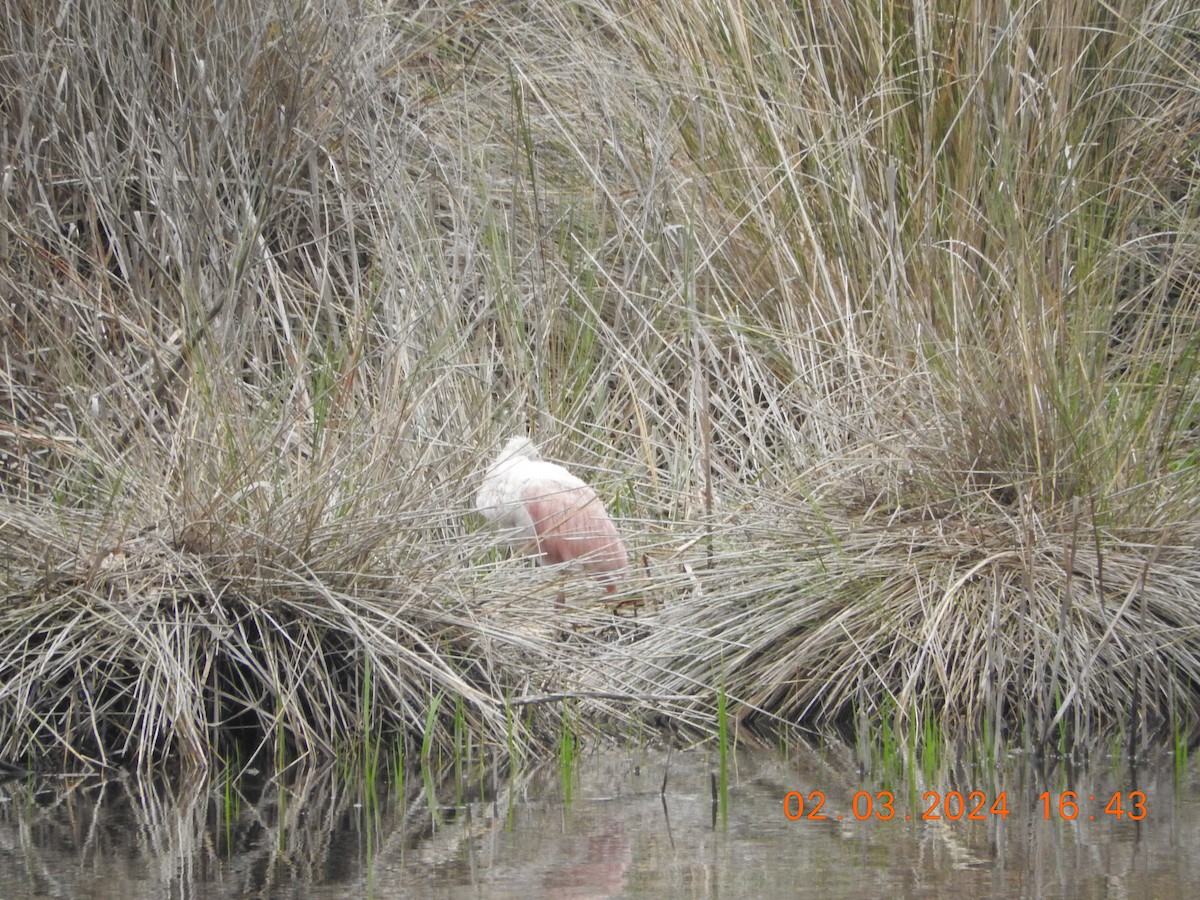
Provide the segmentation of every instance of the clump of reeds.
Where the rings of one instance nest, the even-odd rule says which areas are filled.
[[[1180,22],[1196,23],[1195,11],[1080,2],[1063,7],[893,6],[877,17],[850,3],[803,14],[775,6],[679,16],[657,31],[685,63],[675,72],[694,101],[679,111],[706,198],[741,218],[712,261],[726,281],[704,326],[705,369],[722,372],[715,343],[771,364],[742,391],[760,414],[728,416],[729,380],[710,392],[711,433],[741,436],[742,449],[726,455],[712,574],[664,615],[664,627],[638,648],[631,686],[652,683],[667,691],[720,683],[752,715],[818,722],[932,717],[944,727],[976,729],[1016,724],[1035,739],[1085,738],[1101,725],[1137,728],[1145,722],[1198,734],[1200,571],[1196,566],[1197,335],[1200,287],[1194,278],[1195,120],[1200,94]]]
[[[548,747],[560,738],[563,701],[579,705],[572,724],[711,723],[718,695],[734,714],[829,724],[923,714],[948,726],[1015,725],[1040,738],[1130,723],[1131,710],[1197,732],[1200,570],[1196,570],[1197,441],[1196,114],[1200,107],[1188,4],[885,5],[716,4],[633,11],[604,2],[554,8],[316,5],[298,0],[168,16],[153,8],[22,8],[4,22],[3,318],[0,670],[0,760],[55,755],[92,761],[208,756],[235,742],[299,753],[342,752],[367,736],[423,742],[431,719],[449,748],[458,708],[481,743]],[[631,539],[637,564],[622,599],[643,604],[638,619],[609,621],[579,586],[567,616],[579,632],[561,645],[546,621],[553,576],[495,556],[467,513],[480,468],[503,438],[522,431],[594,480]]]
[[[504,700],[525,690],[531,666],[557,653],[551,638],[480,621],[469,592],[477,577],[467,563],[484,549],[463,541],[464,488],[495,433],[480,414],[489,387],[454,358],[465,338],[438,317],[456,306],[396,252],[413,244],[429,255],[441,237],[430,206],[438,183],[411,184],[414,146],[428,164],[438,153],[405,125],[405,102],[389,92],[422,83],[426,69],[415,64],[379,87],[383,66],[417,56],[428,34],[402,31],[378,45],[358,11],[292,4],[231,6],[174,18],[144,6],[127,21],[114,10],[71,10],[55,20],[34,7],[8,19],[4,79],[10,121],[24,126],[7,132],[4,410],[3,606],[0,610],[0,756],[34,766],[149,763],[172,756],[198,763],[267,749],[284,757],[372,753],[368,740],[421,746],[429,726],[440,730],[432,746],[447,749],[456,697],[475,738],[521,753],[551,732],[551,711],[511,712]]]

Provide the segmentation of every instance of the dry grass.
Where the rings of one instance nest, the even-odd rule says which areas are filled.
[[[525,751],[554,738],[561,719],[552,697],[576,692],[586,730],[636,727],[649,714],[704,728],[720,688],[740,714],[829,725],[930,711],[948,729],[1016,724],[1032,735],[1086,737],[1140,715],[1192,737],[1200,731],[1197,388],[1198,16],[1189,4],[828,4],[804,12],[784,3],[673,6],[244,2],[171,17],[152,5],[58,11],[8,0],[2,42],[0,449],[0,759],[149,762],[169,755],[202,762],[240,742],[306,754],[346,753],[388,735],[419,743],[435,696],[458,697],[477,740]],[[636,624],[611,623],[578,592],[577,638],[559,646],[546,626],[553,579],[495,556],[467,513],[481,467],[503,437],[523,430],[597,483],[630,536],[639,564],[627,595],[648,602]],[[442,703],[436,741],[449,746],[455,704]]]

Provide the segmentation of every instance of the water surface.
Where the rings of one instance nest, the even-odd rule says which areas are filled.
[[[897,896],[1177,897],[1190,894],[1200,842],[1200,781],[1193,761],[1178,778],[1169,757],[1144,761],[1135,768],[1107,757],[1078,768],[1011,755],[1000,766],[953,764],[929,773],[866,771],[845,747],[803,748],[788,752],[740,750],[729,761],[727,804],[712,801],[718,760],[712,751],[609,750],[585,756],[571,772],[550,764],[503,779],[481,768],[462,769],[435,788],[415,773],[402,788],[392,781],[371,792],[326,770],[246,779],[235,787],[213,780],[179,783],[35,776],[0,786],[0,897],[403,897],[758,897],[783,894],[828,897]]]

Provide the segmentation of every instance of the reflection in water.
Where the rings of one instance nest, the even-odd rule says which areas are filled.
[[[1189,893],[1194,852],[1200,845],[1200,783],[1193,765],[1177,786],[1170,759],[1132,771],[1103,759],[1089,770],[1058,766],[1042,772],[1015,755],[1000,768],[960,765],[936,776],[900,772],[892,779],[863,776],[845,747],[794,750],[787,761],[772,753],[741,751],[733,759],[728,808],[714,828],[710,780],[716,756],[704,753],[608,752],[584,759],[566,802],[562,773],[548,766],[501,781],[484,771],[441,786],[430,808],[430,785],[412,777],[402,798],[387,784],[372,798],[327,770],[244,781],[235,790],[216,781],[143,783],[127,780],[24,778],[0,783],[0,897],[383,897],[630,897],[634,896],[753,897],[783,893],[843,898],[870,895],[1182,896]],[[1133,791],[1144,792],[1145,819],[1130,821],[1137,799]],[[660,790],[669,765],[666,795]]]

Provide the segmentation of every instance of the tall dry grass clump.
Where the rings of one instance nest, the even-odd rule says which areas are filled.
[[[3,175],[0,579],[0,759],[204,760],[240,741],[303,755],[436,732],[448,745],[456,708],[480,742],[525,749],[558,733],[558,698],[627,724],[650,712],[702,724],[719,690],[741,715],[829,724],[925,715],[950,728],[1017,724],[1033,735],[1086,735],[1142,715],[1194,736],[1200,719],[1196,346],[1197,13],[1186,3],[833,3],[806,10],[785,3],[672,5],[234,2],[168,14],[151,4],[57,9],[11,0],[2,31]],[[497,557],[467,512],[485,458],[513,431],[526,431],[595,481],[631,539],[638,565],[624,596],[647,604],[637,623],[615,628],[578,593],[577,638],[562,646],[543,625],[554,579]]]
[[[419,746],[430,724],[434,747],[446,745],[455,714],[482,739],[520,752],[553,728],[505,709],[505,697],[523,693],[531,663],[555,653],[551,641],[493,627],[467,605],[472,547],[462,535],[463,486],[485,447],[489,384],[461,363],[460,303],[442,255],[445,186],[466,181],[421,112],[431,61],[422,56],[432,28],[346,5],[231,3],[178,14],[136,2],[121,9],[11,5],[5,27],[4,426],[3,607],[0,613],[2,756],[36,764],[191,759],[270,748],[292,755],[358,752],[375,740],[399,738]]]
[[[652,64],[680,83],[678,119],[711,222],[729,224],[711,240],[709,310],[729,329],[709,358],[749,349],[773,377],[740,392],[761,409],[756,432],[712,402],[714,434],[744,436],[729,465],[754,487],[738,492],[720,526],[729,554],[708,586],[668,614],[671,624],[640,649],[655,665],[632,680],[676,686],[722,683],[751,710],[816,722],[923,718],[954,729],[1018,724],[1034,738],[1093,735],[1097,726],[1152,720],[1194,737],[1198,725],[1197,535],[1197,139],[1196,12],[1182,4],[835,4],[802,13],[781,5],[689,7],[664,23],[648,23],[667,48]]]

